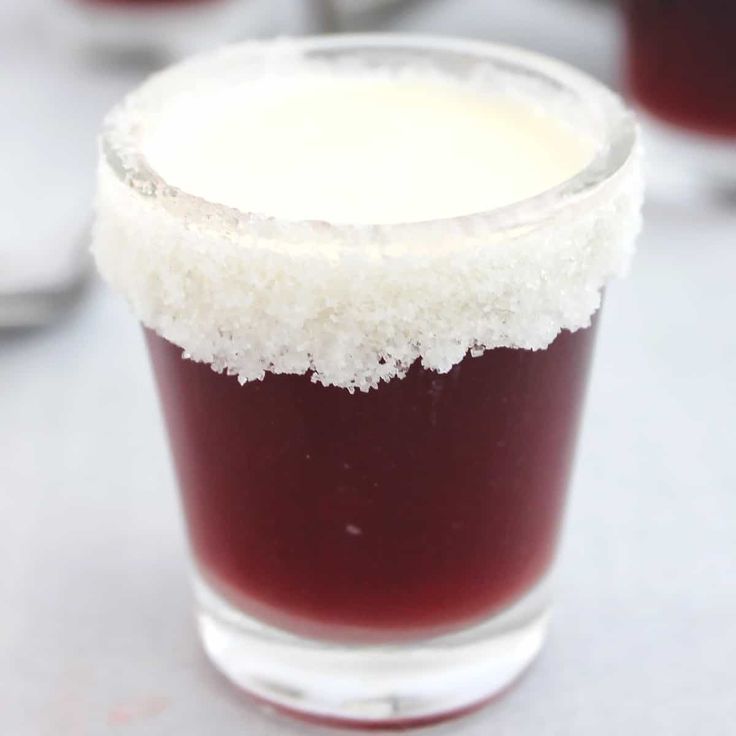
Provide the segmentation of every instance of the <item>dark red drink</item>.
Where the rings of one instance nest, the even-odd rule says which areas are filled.
[[[645,108],[664,120],[703,133],[726,136],[736,136],[736,8],[734,0],[622,0],[628,40],[626,81],[631,94]]]
[[[168,425],[196,560],[205,579],[240,608],[275,625],[315,637],[391,640],[451,630],[483,619],[515,601],[545,575],[554,554],[595,331],[593,327],[573,333],[562,332],[547,350],[494,349],[477,358],[467,357],[444,376],[414,365],[406,376],[364,393],[314,384],[308,376],[267,374],[264,380],[240,385],[234,377],[217,374],[207,365],[182,359],[181,350],[150,331],[147,336]]]

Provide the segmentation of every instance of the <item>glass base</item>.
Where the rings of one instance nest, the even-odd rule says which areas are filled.
[[[533,661],[544,642],[548,617],[547,584],[541,583],[514,605],[473,628],[431,639],[381,645],[343,644],[303,638],[266,625],[240,612],[199,578],[195,582],[198,605],[198,627],[205,650],[216,668],[245,692],[292,715],[309,720],[356,727],[400,727],[425,725],[458,716],[477,708],[507,688]]]

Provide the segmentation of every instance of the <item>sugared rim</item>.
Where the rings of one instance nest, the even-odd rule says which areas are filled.
[[[310,240],[321,239],[348,244],[377,243],[426,237],[440,229],[450,227],[459,231],[497,233],[543,221],[560,210],[585,198],[618,173],[633,156],[637,145],[637,130],[633,116],[616,95],[590,76],[562,62],[516,47],[456,38],[400,34],[342,34],[335,36],[319,36],[275,41],[249,41],[197,56],[156,75],[114,109],[106,119],[101,136],[102,156],[117,177],[142,196],[155,198],[168,210],[185,214],[189,222],[195,221],[200,225],[237,231],[246,228],[251,234],[267,236],[278,230],[279,239],[299,241],[307,231]],[[154,81],[158,84],[216,62],[226,65],[248,58],[273,57],[280,42],[290,54],[301,54],[308,60],[312,54],[369,51],[415,51],[427,54],[488,63],[504,71],[521,73],[575,95],[577,99],[599,111],[602,124],[598,132],[601,143],[591,161],[573,177],[535,196],[493,209],[454,217],[393,224],[337,224],[322,220],[289,220],[242,210],[210,201],[169,184],[149,163],[141,149],[141,128],[134,123],[136,114],[146,110],[140,106],[140,96]]]
[[[127,298],[138,319],[184,351],[185,356],[249,382],[273,374],[311,374],[312,380],[350,390],[370,391],[384,381],[402,377],[414,362],[444,374],[466,356],[497,348],[545,349],[561,331],[587,327],[609,279],[627,272],[639,226],[642,189],[636,125],[619,98],[596,81],[566,65],[526,51],[479,42],[417,36],[359,35],[248,43],[200,56],[153,77],[112,112],[104,128],[93,252],[102,275]],[[593,160],[571,179],[538,195],[510,205],[470,215],[402,224],[350,225],[313,220],[290,221],[222,206],[169,185],[148,163],[143,153],[150,124],[179,95],[196,95],[256,78],[310,67],[331,69],[424,72],[479,88],[519,94],[534,105],[539,97],[542,112],[559,111],[562,120],[597,142]]]

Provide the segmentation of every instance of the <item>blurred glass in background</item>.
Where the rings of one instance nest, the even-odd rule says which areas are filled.
[[[141,59],[151,59],[153,63],[164,64],[177,58],[248,37],[262,37],[276,35],[333,32],[371,27],[391,14],[395,8],[409,3],[399,0],[56,0],[58,7],[57,17],[61,31],[80,46],[100,55],[110,55],[140,63]]]
[[[621,0],[626,40],[624,60],[625,88],[639,109],[650,154],[650,177],[657,193],[686,196],[709,191],[717,195],[719,191],[732,197],[736,194],[736,2],[732,0]]]
[[[62,34],[72,43],[89,53],[135,63],[147,62],[153,65],[162,65],[184,56],[243,38],[273,35],[279,33],[308,31],[313,29],[298,22],[289,27],[289,19],[307,18],[308,14],[299,6],[306,6],[307,0],[158,0],[56,0],[58,7],[55,19]]]

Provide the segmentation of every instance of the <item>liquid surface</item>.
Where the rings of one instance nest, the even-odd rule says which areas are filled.
[[[150,331],[147,336],[167,423],[195,557],[204,578],[239,608],[273,625],[310,636],[361,641],[392,641],[443,632],[482,620],[518,599],[543,577],[554,556],[595,330],[591,329],[561,333],[546,351],[495,349],[478,358],[467,357],[443,376],[415,364],[406,376],[364,394],[316,384],[307,376],[268,374],[264,380],[240,385],[234,377],[215,373],[208,366],[183,359],[180,350]]]
[[[170,184],[214,202],[289,220],[315,219],[340,223],[383,224],[429,220],[486,211],[538,194],[576,175],[593,156],[594,143],[547,114],[521,101],[487,95],[437,81],[380,80],[365,76],[346,77],[324,73],[261,79],[214,95],[179,98],[147,133],[143,148],[150,163]]]

